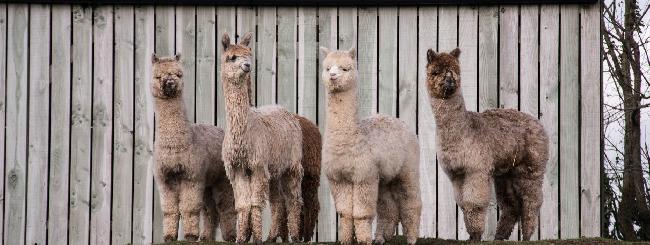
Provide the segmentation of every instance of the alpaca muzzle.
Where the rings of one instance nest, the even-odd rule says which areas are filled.
[[[171,97],[176,95],[177,91],[177,86],[175,81],[170,79],[171,80],[165,80],[162,88],[163,94],[168,97]]]
[[[250,72],[251,68],[251,64],[249,63],[245,63],[241,65],[241,69],[245,72],[248,72],[246,73]]]

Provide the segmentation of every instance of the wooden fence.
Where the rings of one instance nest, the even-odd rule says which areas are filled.
[[[164,56],[182,52],[186,87],[184,95],[191,121],[225,125],[223,94],[220,84],[220,36],[225,31],[240,34],[254,30],[253,93],[257,105],[278,103],[323,125],[325,96],[319,77],[320,72],[318,46],[346,49],[358,47],[361,108],[363,117],[377,112],[398,116],[418,132],[421,145],[422,236],[455,239],[467,239],[461,212],[454,203],[451,184],[436,162],[434,121],[424,86],[426,50],[432,48],[443,51],[461,47],[462,83],[468,109],[479,111],[495,107],[511,107],[539,116],[551,138],[551,155],[544,184],[544,202],[536,239],[600,236],[601,224],[600,202],[601,136],[600,14],[598,5],[551,5],[358,7],[107,6],[0,4],[0,126],[0,158],[5,162],[0,170],[2,195],[0,216],[4,244],[144,244],[162,240],[161,209],[152,174],[152,155],[155,117],[149,87],[151,76],[151,54],[155,52]],[[316,236],[317,241],[336,240],[336,217],[327,181],[323,178],[320,196],[322,206]],[[494,238],[498,210],[492,200],[484,238]]]

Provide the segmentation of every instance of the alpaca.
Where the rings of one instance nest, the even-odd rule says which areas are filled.
[[[320,142],[302,142],[304,137],[319,140],[320,136],[316,126],[306,119],[299,117],[276,105],[254,108],[250,108],[250,65],[252,58],[252,52],[248,46],[252,37],[252,33],[247,33],[238,44],[232,44],[228,34],[224,33],[222,39],[223,53],[221,58],[222,78],[227,116],[227,129],[224,141],[223,155],[227,175],[235,190],[235,206],[237,213],[237,243],[243,243],[248,239],[249,229],[252,230],[253,243],[262,243],[262,227],[261,220],[262,210],[267,200],[270,202],[272,217],[271,229],[267,241],[274,241],[281,235],[286,242],[286,232],[293,242],[310,238],[318,211],[317,193],[320,164]],[[310,228],[309,234],[301,234],[301,223],[305,220],[303,228]],[[311,210],[303,210],[303,200],[306,196],[305,205]],[[312,192],[308,195],[303,196],[303,191]]]
[[[453,184],[456,201],[464,213],[466,227],[471,240],[480,240],[484,230],[485,216],[490,196],[490,188],[494,182],[498,205],[501,211],[497,227],[496,240],[503,240],[509,237],[516,222],[521,222],[523,240],[529,240],[537,225],[537,220],[542,201],[542,187],[546,164],[548,160],[548,138],[542,126],[536,118],[513,109],[492,109],[479,113],[466,110],[460,87],[461,83],[459,63],[460,50],[456,49],[448,53],[437,53],[430,49],[427,52],[427,88],[436,122],[438,157],[443,169]]]
[[[358,120],[357,76],[354,48],[349,51],[333,51],[320,47],[324,57],[322,77],[327,91],[327,120],[323,150],[323,166],[330,185],[337,212],[340,216],[339,223],[341,244],[352,244],[354,236],[360,244],[371,244],[371,227],[373,218],[378,213],[378,218],[375,242],[381,244],[392,238],[397,222],[401,221],[409,244],[414,244],[418,236],[421,210],[421,202],[419,184],[419,145],[416,135],[401,121],[395,118],[383,115],[375,115],[362,121]]]
[[[154,53],[152,57],[153,67],[153,80],[151,84],[152,94],[155,100],[157,121],[154,153],[155,157],[154,173],[160,194],[163,214],[163,233],[165,242],[177,240],[179,219],[182,215],[186,239],[191,241],[212,239],[215,226],[219,224],[225,241],[235,241],[236,215],[234,207],[234,193],[226,175],[224,164],[221,158],[221,152],[224,135],[223,130],[215,126],[190,123],[186,116],[185,107],[182,96],[183,89],[182,68],[179,54],[172,58],[158,58]],[[205,213],[204,228],[200,238],[198,234],[199,228],[199,216],[202,209]]]

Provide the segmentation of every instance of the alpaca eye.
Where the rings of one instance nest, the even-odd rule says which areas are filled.
[[[343,71],[347,72],[349,69],[350,68],[342,68]]]
[[[231,56],[229,60],[232,61],[234,61],[238,58],[236,57],[238,56],[235,55]]]
[[[332,68],[329,66],[325,69],[328,71]]]

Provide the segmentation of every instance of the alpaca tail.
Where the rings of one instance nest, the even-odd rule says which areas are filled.
[[[320,183],[320,172],[322,145],[321,136],[319,129],[316,125],[306,118],[296,115],[302,130],[303,141],[302,148],[303,152],[302,165],[304,173],[301,188],[302,189],[303,207],[301,217],[301,231],[300,237],[305,242],[310,241],[313,235],[318,216],[319,210],[318,190]]]

